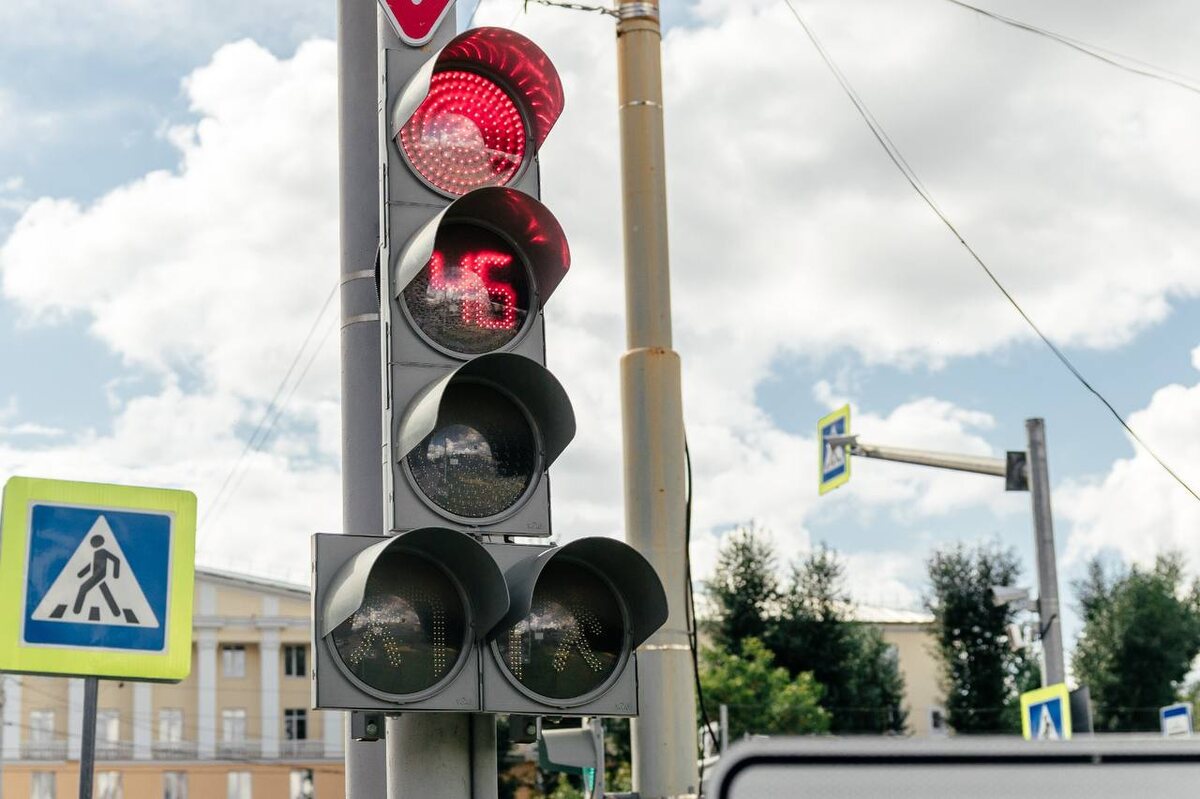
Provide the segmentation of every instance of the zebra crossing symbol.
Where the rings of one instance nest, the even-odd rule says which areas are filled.
[[[32,616],[33,620],[141,627],[158,627],[159,623],[117,539],[104,515],[100,515],[87,533],[37,606]]]

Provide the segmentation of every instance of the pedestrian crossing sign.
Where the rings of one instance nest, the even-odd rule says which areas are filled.
[[[14,477],[5,484],[0,522],[0,671],[170,681],[182,680],[190,672],[196,504],[194,494],[184,491]]]
[[[1067,740],[1071,738],[1072,728],[1070,709],[1070,694],[1066,684],[1060,683],[1021,694],[1020,699],[1023,737],[1027,740]]]
[[[832,436],[844,436],[850,434],[850,406],[847,405],[820,419],[818,423],[818,455],[819,493],[822,495],[848,482],[850,478],[850,448],[844,444],[835,444],[826,440]]]

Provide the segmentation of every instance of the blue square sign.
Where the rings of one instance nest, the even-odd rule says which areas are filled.
[[[160,653],[166,649],[172,537],[172,513],[65,506],[36,502],[29,507],[28,554],[21,639],[25,645],[107,649]]]

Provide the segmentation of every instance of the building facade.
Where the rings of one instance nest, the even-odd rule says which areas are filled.
[[[919,736],[945,734],[943,695],[932,630],[933,616],[925,612],[869,606],[856,606],[852,611],[852,620],[879,629],[885,642],[893,649],[905,682],[905,707],[908,711],[907,726],[910,733]]]
[[[309,592],[306,587],[208,569],[197,569],[191,675],[178,685],[107,681],[100,682],[97,723],[96,799],[344,799],[343,714],[310,710]],[[5,675],[1,774],[4,796],[61,799],[77,795],[84,690],[82,679]]]

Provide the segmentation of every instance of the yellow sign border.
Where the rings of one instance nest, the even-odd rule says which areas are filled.
[[[851,457],[848,447],[845,453],[845,471],[833,479],[826,482],[821,479],[824,473],[824,441],[822,432],[824,427],[834,422],[844,418],[845,422],[845,434],[850,435],[850,419],[851,411],[849,403],[841,408],[821,418],[817,424],[818,462],[818,486],[819,494],[823,495],[847,483],[851,475]]]
[[[2,512],[0,516],[0,672],[121,678],[134,680],[179,681],[187,677],[191,670],[192,626],[195,562],[196,498],[190,491],[125,486],[15,476],[4,485]],[[30,507],[38,502],[110,509],[167,513],[173,514],[170,586],[165,619],[168,626],[164,652],[154,653],[23,644],[21,636],[27,563]]]
[[[1072,722],[1070,708],[1070,693],[1065,683],[1058,683],[1021,694],[1020,699],[1020,706],[1022,729],[1022,734],[1025,740],[1032,740],[1032,732],[1029,714],[1029,709],[1032,705],[1039,704],[1055,699],[1060,699],[1062,703],[1063,740],[1069,740],[1072,736]]]

